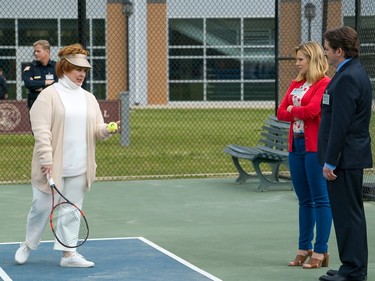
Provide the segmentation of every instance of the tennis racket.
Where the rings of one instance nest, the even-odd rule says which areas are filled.
[[[47,176],[48,181],[51,188],[52,198],[52,209],[50,215],[50,226],[53,233],[58,242],[65,247],[70,248],[76,248],[80,246],[85,243],[88,237],[89,233],[89,228],[87,220],[82,210],[78,208],[75,204],[71,202],[64,196],[61,193],[57,188],[51,176]],[[55,191],[60,195],[60,200],[55,204]]]

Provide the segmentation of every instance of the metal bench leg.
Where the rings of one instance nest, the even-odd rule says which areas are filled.
[[[281,164],[279,163],[269,163],[271,167],[272,171],[271,175],[270,176],[270,180],[274,182],[279,182],[279,169]]]
[[[263,173],[260,168],[260,164],[264,162],[257,159],[256,159],[252,161],[252,162],[254,169],[260,181],[260,183],[257,189],[257,191],[267,191],[267,189],[270,185],[270,183],[272,183]]]
[[[239,174],[238,178],[236,179],[236,183],[241,184],[245,183],[247,180],[247,179],[251,178],[251,175],[246,172],[241,166],[237,157],[232,156],[232,159],[235,166]]]
[[[293,191],[293,186],[291,181],[280,182],[279,179],[279,170],[281,163],[276,162],[278,163],[273,162],[263,161],[259,159],[256,159],[252,161],[253,166],[256,173],[260,180],[260,183],[257,189],[257,191],[267,191],[267,188],[271,186],[289,186]],[[261,162],[262,163],[268,163],[272,168],[272,174],[269,176],[265,176],[261,170],[260,167]]]

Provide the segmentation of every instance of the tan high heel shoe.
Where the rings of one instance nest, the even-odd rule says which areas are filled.
[[[288,263],[288,266],[302,266],[303,264],[306,260],[308,258],[311,256],[312,256],[313,252],[312,250],[302,251],[304,250],[299,250],[297,255],[294,260]],[[302,254],[302,252],[306,252],[306,255]]]
[[[303,268],[306,269],[311,269],[323,267],[328,267],[329,261],[329,253],[323,253],[323,259],[318,258],[314,255],[318,255],[318,253],[313,253],[315,254],[311,256],[310,260],[306,263],[303,264]]]

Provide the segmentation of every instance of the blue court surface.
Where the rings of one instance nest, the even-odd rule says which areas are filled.
[[[5,281],[58,281],[62,280],[67,281],[103,280],[130,281],[208,281],[210,280],[221,281],[221,280],[202,270],[146,239],[142,237],[137,237],[133,238],[122,238],[108,239],[88,240],[84,245],[79,248],[79,253],[86,257],[87,259],[95,262],[95,267],[91,268],[63,268],[59,266],[61,253],[53,250],[53,241],[42,242],[37,250],[32,252],[28,262],[23,265],[17,265],[14,260],[14,255],[19,246],[19,243],[0,243],[0,280]]]

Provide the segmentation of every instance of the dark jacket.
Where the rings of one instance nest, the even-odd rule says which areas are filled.
[[[22,79],[25,85],[25,87],[29,89],[30,93],[35,93],[39,94],[40,90],[38,91],[34,91],[38,89],[42,89],[46,88],[45,84],[45,80],[55,80],[56,83],[58,80],[55,69],[56,64],[55,61],[50,60],[46,66],[44,66],[40,63],[34,60],[31,64],[25,67],[22,74]]]
[[[28,97],[28,108],[30,109],[37,98],[40,92],[44,89],[50,85],[45,85],[45,80],[54,80],[56,83],[58,80],[55,69],[56,63],[55,61],[49,60],[48,64],[44,66],[39,62],[34,60],[31,64],[26,66],[23,71],[22,76],[22,80],[24,81],[25,87],[29,90]]]
[[[371,116],[372,96],[372,87],[368,75],[358,59],[352,59],[342,66],[329,83],[323,96],[322,103],[321,120],[318,138],[318,157],[320,164],[328,163],[335,166],[339,169],[360,169],[372,167],[372,163],[371,140],[369,132],[369,125]]]
[[[0,75],[0,99],[4,99],[4,95],[8,93],[8,85],[6,80],[4,76],[2,75]]]

